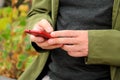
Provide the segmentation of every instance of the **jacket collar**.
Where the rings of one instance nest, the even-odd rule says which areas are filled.
[[[119,10],[118,10],[120,6],[120,0],[114,0],[113,8],[112,19],[112,25],[113,29],[116,25],[117,20],[116,22],[118,16]]]

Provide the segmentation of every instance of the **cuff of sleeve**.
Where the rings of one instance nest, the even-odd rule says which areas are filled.
[[[36,44],[35,42],[31,42],[32,45],[36,51],[41,53],[44,52],[49,51],[47,49],[43,49]]]

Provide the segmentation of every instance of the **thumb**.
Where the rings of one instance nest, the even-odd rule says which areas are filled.
[[[42,19],[38,24],[39,26],[43,28],[46,32],[50,33],[53,32],[53,28],[49,22],[45,19]]]

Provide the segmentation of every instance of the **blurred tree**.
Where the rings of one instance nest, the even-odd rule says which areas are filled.
[[[35,58],[37,54],[36,53],[31,46],[31,44],[29,42],[29,38],[24,32],[25,27],[27,22],[26,21],[26,17],[27,13],[29,10],[29,6],[30,0],[6,0],[0,0],[0,2],[3,6],[3,4],[4,3],[4,7],[2,8],[0,8],[0,76],[2,75],[7,77],[17,79],[21,74],[31,63]],[[4,80],[5,79],[1,79],[0,77],[0,80]],[[2,2],[3,1],[5,2],[3,2],[3,3]]]
[[[25,0],[18,0],[18,1],[15,6],[18,8]]]
[[[4,3],[4,7],[7,6],[11,6],[11,0],[5,0]]]
[[[0,0],[1,3],[0,4],[3,5],[5,6],[3,7],[10,6],[18,8],[22,3],[23,5],[23,2],[29,2],[31,5],[31,1],[33,0],[7,0],[3,1],[5,0]],[[4,2],[4,3],[3,4],[3,2]]]

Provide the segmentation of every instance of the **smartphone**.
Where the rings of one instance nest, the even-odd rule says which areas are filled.
[[[46,39],[52,38],[50,34],[44,31],[40,31],[32,30],[25,30],[25,33],[33,35],[37,37],[42,37]]]

